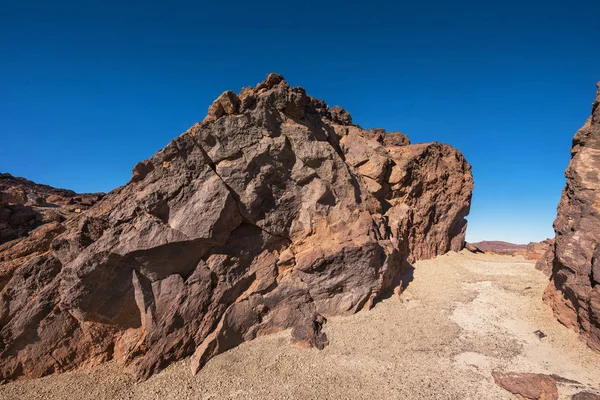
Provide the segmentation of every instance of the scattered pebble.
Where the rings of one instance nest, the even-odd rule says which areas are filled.
[[[543,332],[541,330],[537,330],[533,332],[535,333],[533,334],[535,334],[541,339],[545,338],[547,335]]]

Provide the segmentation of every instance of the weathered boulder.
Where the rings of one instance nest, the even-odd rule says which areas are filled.
[[[465,242],[465,249],[472,253],[477,254],[482,254],[485,252],[475,245],[467,242],[466,244]]]
[[[492,374],[496,384],[520,398],[536,400],[558,400],[558,390],[555,378],[550,375],[532,373],[514,372],[509,372],[493,371]]]
[[[292,88],[279,74],[270,74],[265,81],[238,94],[226,92],[213,103],[207,116],[146,161],[135,166],[131,182],[110,193],[90,209],[64,222],[64,231],[51,241],[48,251],[18,266],[0,294],[0,380],[41,376],[115,359],[125,361],[142,379],[162,369],[171,362],[193,354],[192,368],[196,372],[213,356],[258,336],[292,328],[293,341],[301,346],[325,347],[328,338],[321,330],[326,317],[369,309],[387,290],[393,290],[408,262],[462,249],[473,185],[471,168],[459,151],[438,143],[411,145],[404,134],[361,129],[342,108],[329,109],[323,101],[308,96],[302,88]]]
[[[554,223],[555,243],[547,258],[552,260],[552,270],[551,281],[544,295],[544,299],[553,309],[556,316],[560,322],[578,331],[590,347],[600,351],[600,175],[600,82],[597,95],[592,107],[592,115],[574,137],[571,152],[572,157],[565,174],[567,179],[558,208],[558,215]]]

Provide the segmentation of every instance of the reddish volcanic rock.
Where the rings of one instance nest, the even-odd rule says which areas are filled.
[[[462,249],[473,185],[470,166],[456,149],[439,143],[411,145],[403,134],[361,129],[341,107],[331,109],[322,101],[308,96],[302,88],[293,88],[279,75],[271,73],[264,82],[239,94],[227,91],[213,103],[205,120],[194,125],[151,158],[135,166],[131,182],[110,193],[90,209],[64,222],[64,231],[50,241],[49,250],[20,264],[0,294],[0,380],[40,376],[116,359],[125,361],[144,379],[172,362],[192,354],[192,369],[198,370],[213,356],[256,337],[292,327],[293,341],[302,346],[324,347],[328,341],[321,329],[326,316],[354,313],[371,307],[383,293],[396,287],[407,262]]]
[[[547,239],[541,242],[530,242],[527,246],[525,256],[524,254],[525,259],[532,260],[540,260],[553,245],[554,243],[554,239]]]
[[[0,290],[6,285],[18,267],[25,264],[35,257],[48,251],[52,240],[66,229],[62,224],[65,220],[88,208],[100,199],[104,194],[100,193],[92,194],[78,194],[70,190],[58,189],[45,185],[37,184],[23,178],[15,178],[8,173],[0,174]]]
[[[78,208],[81,211],[88,208],[105,195],[103,193],[85,194],[78,194],[70,190],[59,189],[46,185],[38,184],[23,178],[14,177],[7,173],[0,173],[0,244],[25,236],[31,231],[47,223],[64,221],[68,217],[74,214]]]
[[[492,375],[496,384],[515,395],[520,396],[520,398],[538,400],[554,400],[558,399],[558,390],[555,379],[549,375],[529,373],[492,371]]]
[[[571,152],[572,157],[565,174],[567,181],[558,208],[558,215],[554,223],[556,235],[553,252],[548,254],[547,258],[552,260],[552,269],[551,282],[544,295],[544,299],[553,309],[556,316],[560,322],[578,331],[590,347],[600,351],[600,244],[600,167],[600,82],[597,96],[592,108],[592,115],[585,124],[575,135]]]
[[[536,263],[535,268],[543,272],[546,276],[551,276],[552,272],[552,268],[554,259],[554,240],[552,240],[544,253],[538,260]]]

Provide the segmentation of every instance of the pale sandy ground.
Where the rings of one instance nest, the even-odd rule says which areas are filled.
[[[115,364],[108,364],[92,370],[75,372],[34,380],[11,383],[0,387],[0,399],[337,399],[512,399],[511,395],[495,385],[490,374],[492,369],[549,373],[577,381],[582,385],[562,384],[558,387],[562,399],[579,390],[600,389],[600,354],[594,353],[579,340],[576,334],[559,324],[541,301],[542,293],[547,283],[546,277],[534,268],[533,262],[508,256],[475,255],[463,252],[444,255],[433,260],[420,262],[415,265],[414,279],[401,297],[394,296],[378,304],[373,310],[346,317],[330,318],[325,328],[331,344],[324,351],[299,349],[289,345],[289,332],[260,338],[214,358],[197,376],[191,376],[187,360],[175,364],[146,382],[136,383]],[[540,340],[533,332],[539,329],[548,335]]]

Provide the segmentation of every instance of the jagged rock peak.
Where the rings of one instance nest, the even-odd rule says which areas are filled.
[[[302,87],[291,87],[281,74],[270,73],[263,82],[258,83],[255,87],[248,87],[241,90],[239,95],[230,90],[226,91],[219,96],[209,108],[208,113],[203,122],[209,122],[217,120],[224,116],[246,114],[258,107],[274,108],[290,118],[301,120],[305,118],[307,113],[326,118],[342,125],[352,125],[352,119],[349,113],[337,105],[330,109],[324,101],[308,96]]]
[[[597,124],[600,123],[600,83],[599,81],[596,85],[597,87],[597,91],[596,98],[593,104],[592,109],[593,122]]]

